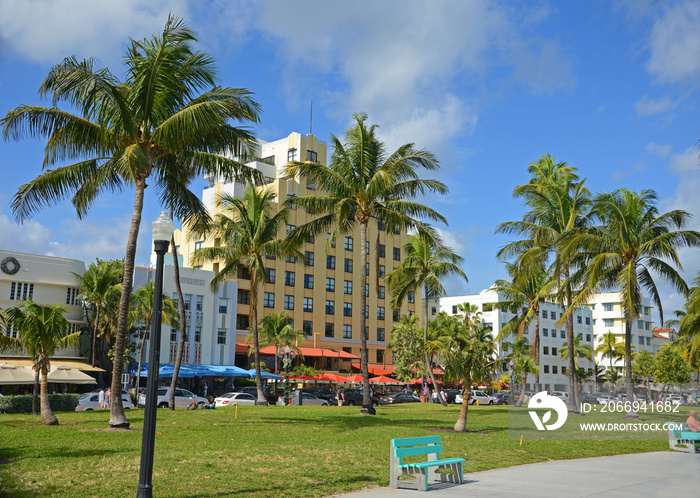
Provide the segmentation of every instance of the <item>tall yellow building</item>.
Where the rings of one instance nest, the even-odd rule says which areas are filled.
[[[359,356],[361,327],[360,293],[360,236],[358,227],[354,233],[342,236],[327,254],[326,249],[327,236],[318,236],[301,248],[307,259],[307,265],[291,259],[268,259],[268,280],[259,291],[258,314],[260,318],[272,312],[286,311],[293,319],[295,328],[304,330],[307,339],[302,346],[344,351]],[[402,247],[409,237],[404,233],[388,233],[373,220],[368,229],[369,274],[367,287],[366,328],[369,362],[383,365],[392,364],[391,352],[387,350],[391,329],[403,315],[421,312],[420,292],[410,294],[400,310],[391,310],[389,293],[381,277],[398,266],[402,258]],[[316,186],[300,178],[290,179],[281,178],[287,162],[303,160],[327,164],[327,144],[312,135],[292,133],[288,137],[272,142],[261,142],[259,157],[248,165],[262,172],[266,180],[265,188],[273,189],[280,203],[293,196],[314,195]],[[250,283],[244,271],[238,277],[236,324],[236,342],[243,343],[248,332],[250,305]],[[223,193],[241,197],[246,186],[238,183],[225,183],[214,177],[208,177],[209,186],[203,190],[202,200],[213,215],[218,212],[217,201]],[[190,259],[195,250],[219,243],[188,232],[186,226],[183,232],[176,230],[175,237],[180,261],[185,266],[190,266]],[[306,359],[308,363],[325,370],[349,371],[352,362],[326,356]],[[279,235],[284,238],[285,232],[308,222],[309,216],[302,208],[291,211],[287,226]],[[219,271],[219,263],[208,263],[202,269]],[[377,286],[374,279],[377,274],[380,278]],[[375,250],[379,252],[378,269]]]

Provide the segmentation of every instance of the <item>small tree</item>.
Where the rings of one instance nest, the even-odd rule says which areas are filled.
[[[655,361],[656,363],[656,369],[655,382],[668,385],[675,384],[684,384],[690,382],[691,376],[691,372],[690,367],[677,348],[670,344],[665,344],[656,355]]]
[[[425,374],[424,347],[421,328],[416,314],[409,316],[403,316],[398,324],[393,327],[391,333],[392,338],[387,347],[393,351],[393,356],[396,379],[407,382],[414,378],[416,373],[421,374]]]
[[[632,370],[635,382],[640,382],[644,384],[648,400],[652,400],[652,398],[649,384],[653,381],[656,374],[656,369],[657,367],[654,355],[647,351],[644,351],[633,354],[633,361]]]

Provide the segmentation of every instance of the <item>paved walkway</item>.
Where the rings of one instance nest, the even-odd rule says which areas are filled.
[[[461,485],[443,484],[431,486],[427,496],[431,498],[476,496],[497,497],[535,497],[539,498],[598,497],[632,498],[651,497],[700,497],[700,454],[691,454],[676,452],[654,452],[648,453],[547,462],[465,474],[465,483]],[[410,496],[416,497],[424,494],[418,491],[387,488],[372,488],[358,492],[342,495],[343,498],[374,498]]]

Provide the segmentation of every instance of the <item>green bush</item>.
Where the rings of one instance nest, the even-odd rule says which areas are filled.
[[[29,395],[20,395],[18,396],[8,396],[0,397],[0,414],[13,413],[32,413],[32,400],[33,396]],[[78,403],[79,394],[49,394],[49,402],[53,412],[70,411],[74,411]]]

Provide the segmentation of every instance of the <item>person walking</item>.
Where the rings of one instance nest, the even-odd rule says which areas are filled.
[[[105,394],[105,398],[104,401],[105,405],[105,409],[109,409],[111,405],[111,388],[108,388]]]
[[[105,409],[105,390],[103,386],[99,392],[98,399],[100,407],[101,410]]]
[[[345,400],[345,396],[342,388],[340,388],[337,393],[338,406],[343,406]]]

